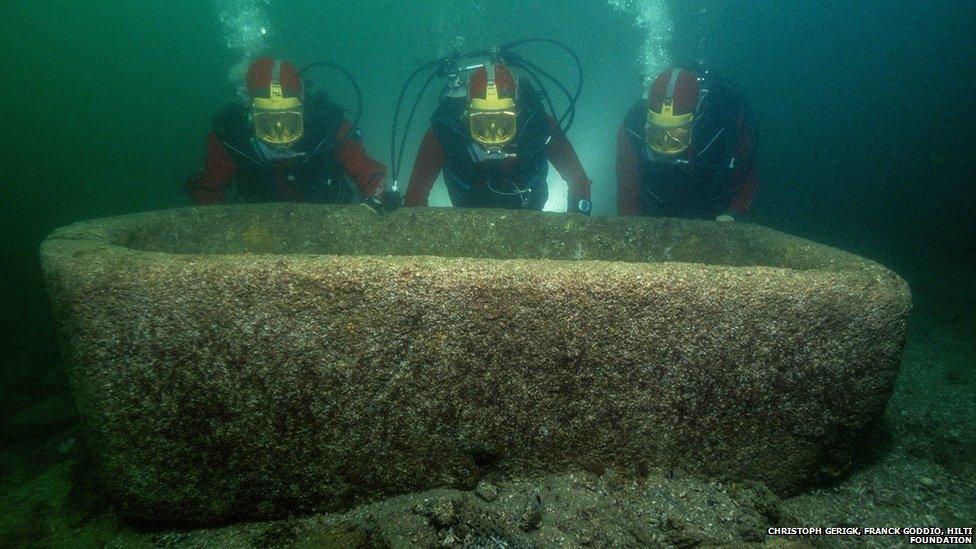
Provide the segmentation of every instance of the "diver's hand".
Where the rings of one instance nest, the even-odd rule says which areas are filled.
[[[719,215],[715,218],[715,221],[722,223],[736,222],[736,218],[731,214],[726,213]]]
[[[385,211],[392,212],[402,207],[403,199],[399,193],[395,191],[389,190],[384,192],[382,198],[382,206]]]
[[[570,196],[568,200],[567,209],[567,213],[580,213],[584,215],[589,216],[592,210],[592,204],[588,196]]]
[[[360,205],[367,208],[375,213],[379,214],[383,213],[383,206],[382,202],[379,198],[375,196],[365,198]]]
[[[592,207],[590,190],[592,186],[592,182],[588,179],[584,179],[568,183],[568,196],[567,213],[580,213],[589,217]]]
[[[396,211],[402,204],[402,199],[398,193],[393,191],[381,191],[363,200],[362,204],[368,207],[375,212],[381,214]]]

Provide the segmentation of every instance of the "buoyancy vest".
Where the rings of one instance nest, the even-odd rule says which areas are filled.
[[[687,152],[676,158],[660,155],[651,150],[645,140],[647,105],[645,100],[640,101],[628,112],[625,123],[628,138],[640,161],[640,215],[704,218],[710,219],[727,211],[735,192],[733,176],[736,165],[736,152],[739,142],[739,130],[748,113],[741,94],[724,81],[709,77],[702,82],[702,94],[692,131],[692,142]]]
[[[300,143],[293,146],[293,151],[299,154],[293,158],[269,160],[262,158],[260,141],[254,136],[247,105],[239,104],[228,106],[215,117],[214,130],[234,162],[238,197],[245,203],[253,203],[287,201],[337,203],[352,202],[356,192],[344,172],[336,156],[337,136],[343,121],[344,109],[329,100],[324,93],[309,96],[304,103],[304,134]]]
[[[503,159],[479,159],[479,146],[470,136],[465,117],[466,100],[462,98],[444,98],[432,116],[431,126],[441,145],[444,155],[444,177],[452,203],[455,207],[487,207],[542,210],[548,198],[547,178],[549,166],[546,148],[551,136],[546,113],[535,89],[524,81],[519,87],[516,138],[504,148],[506,153],[514,156]]]

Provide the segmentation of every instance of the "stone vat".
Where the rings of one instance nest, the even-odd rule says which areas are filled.
[[[85,222],[57,230],[41,245],[42,262],[77,403],[86,423],[88,444],[106,489],[130,518],[196,523],[346,509],[365,500],[438,486],[471,487],[487,474],[522,475],[570,470],[675,468],[727,480],[759,479],[781,494],[801,490],[824,468],[844,459],[888,401],[901,356],[911,302],[905,282],[882,266],[856,256],[754,225],[664,219],[586,218],[576,215],[488,210],[413,209],[380,216],[361,206],[257,205],[175,209]]]

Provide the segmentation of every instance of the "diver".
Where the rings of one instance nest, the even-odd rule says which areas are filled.
[[[557,121],[545,110],[539,92],[526,80],[522,82],[503,60],[487,61],[470,75],[467,86],[459,80],[447,86],[420,146],[405,195],[404,206],[426,206],[433,185],[442,170],[452,204],[456,207],[488,207],[514,209],[542,210],[548,199],[547,177],[550,161],[569,185],[567,211],[590,214],[590,182],[573,147]]]
[[[755,196],[758,185],[754,155],[754,131],[750,113],[743,96],[735,87],[699,66],[694,70],[673,67],[660,73],[651,84],[647,100],[640,100],[628,113],[618,132],[616,162],[618,186],[618,214],[712,219],[722,222],[734,221],[746,215]]]
[[[361,201],[379,212],[383,208],[386,168],[365,152],[359,131],[344,116],[344,110],[320,91],[305,97],[303,83],[298,70],[288,61],[262,57],[252,61],[246,75],[246,88],[251,104],[232,104],[217,115],[207,141],[205,164],[202,172],[187,179],[184,188],[196,204],[210,204],[222,202],[232,181],[236,182],[237,197],[244,203],[291,202],[346,203]]]

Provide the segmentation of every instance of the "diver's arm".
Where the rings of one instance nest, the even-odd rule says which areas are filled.
[[[344,170],[355,183],[362,197],[379,197],[383,191],[383,182],[386,176],[386,167],[382,164],[368,155],[360,140],[354,132],[354,128],[351,123],[344,121],[338,130],[336,156]]]
[[[569,184],[569,200],[571,206],[581,199],[590,200],[590,190],[591,182],[582,166],[578,156],[573,146],[555,119],[549,116],[547,121],[551,138],[547,146],[547,155],[549,160],[563,179]]]
[[[433,129],[429,129],[423,139],[416,157],[403,204],[408,207],[426,207],[431,190],[444,164],[444,154],[443,149]]]
[[[734,192],[729,210],[732,215],[739,217],[746,215],[754,199],[758,189],[758,182],[754,152],[755,146],[755,138],[753,129],[747,121],[742,121],[739,132],[739,142],[736,148],[736,164],[732,177]]]
[[[200,205],[219,203],[223,201],[226,190],[234,176],[236,168],[231,158],[216,133],[211,132],[207,140],[205,162],[203,170],[197,175],[189,178],[184,185],[184,190],[188,193],[195,204]]]
[[[617,185],[617,211],[619,216],[636,216],[640,214],[639,190],[640,183],[639,160],[629,137],[625,123],[620,126],[617,137],[616,165]]]

